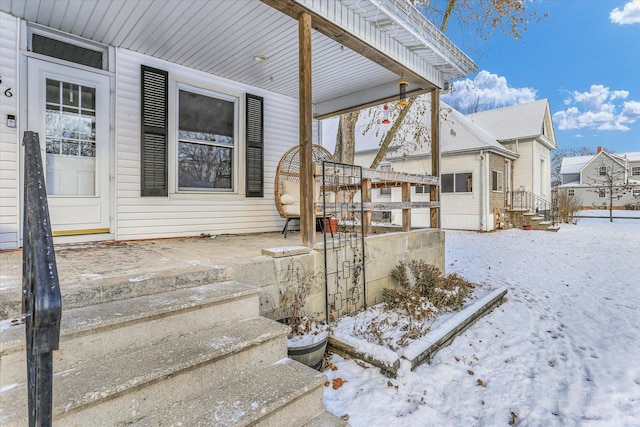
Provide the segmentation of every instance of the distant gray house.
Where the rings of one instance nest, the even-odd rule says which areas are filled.
[[[594,155],[567,157],[563,158],[561,166],[561,184],[558,188],[577,198],[583,209],[591,209],[608,207],[611,188],[614,195],[612,202],[613,209],[624,209],[628,207],[640,205],[640,152],[634,152],[615,154],[604,152],[598,146],[598,152]]]

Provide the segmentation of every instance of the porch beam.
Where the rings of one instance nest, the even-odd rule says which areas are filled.
[[[313,108],[312,103],[312,66],[311,62],[312,42],[312,19],[309,13],[301,12],[298,19],[299,41],[299,116],[300,172],[300,225],[302,246],[314,247],[316,236],[315,229],[314,188],[312,145]]]
[[[445,79],[442,71],[432,65],[398,41],[390,36],[381,29],[373,25],[355,12],[338,1],[296,0],[261,0],[265,3],[296,19],[303,13],[311,13],[313,22],[313,28],[324,35],[377,63],[382,67],[402,77],[408,82],[428,91],[435,87],[443,87]]]
[[[431,175],[440,179],[440,117],[439,113],[440,107],[440,89],[435,89],[431,95],[431,168]],[[439,207],[430,208],[430,228],[440,228],[441,220],[441,211]],[[430,185],[430,202],[440,202],[441,187],[438,185]]]
[[[398,100],[398,93],[397,84],[398,80],[394,80],[380,85],[362,90],[324,101],[315,103],[314,108],[314,118],[320,120],[337,115],[352,112],[386,103],[394,102]],[[425,93],[432,89],[427,89],[410,84],[407,89],[407,97],[417,96]]]

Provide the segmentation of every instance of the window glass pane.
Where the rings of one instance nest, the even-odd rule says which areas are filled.
[[[235,103],[230,101],[181,90],[179,93],[179,137],[181,140],[186,139],[193,141],[201,141],[214,142],[218,144],[234,145],[234,123]]]
[[[453,193],[454,189],[454,175],[452,174],[445,174],[441,176],[441,192],[444,193]]]
[[[33,52],[95,68],[99,69],[103,69],[103,54],[102,52],[77,46],[61,41],[53,39],[37,34],[32,34],[32,48]]]
[[[455,192],[472,192],[472,173],[459,173],[455,175]]]
[[[45,132],[47,172],[47,192],[51,195],[95,195],[96,120],[95,101],[95,88],[83,86],[51,79],[47,79],[46,84],[47,89],[45,118],[46,122]]]
[[[232,189],[232,164],[233,154],[231,148],[222,147],[204,144],[180,142],[178,155],[179,159],[178,184],[180,188],[224,189]]]

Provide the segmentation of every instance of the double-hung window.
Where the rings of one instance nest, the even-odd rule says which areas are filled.
[[[168,72],[142,65],[141,72],[141,196],[169,196],[169,169],[175,177],[174,191],[180,192],[241,193],[243,189],[240,181],[244,172],[244,197],[264,197],[264,132],[263,97],[246,93],[244,97],[244,111],[240,111],[243,104],[241,98],[237,95],[176,83],[175,88],[175,102],[169,107],[169,81]],[[169,111],[175,112],[175,131],[169,136]],[[244,112],[244,147],[240,146],[240,116]],[[244,151],[244,159],[240,157]]]
[[[229,95],[187,87],[181,87],[178,91],[178,127],[177,168],[178,190],[203,190],[234,191],[235,170],[237,163],[237,133],[238,99]]]
[[[472,172],[464,172],[466,173],[442,174],[441,177],[441,193],[471,193],[473,190]]]
[[[640,166],[633,166],[631,169],[631,175],[634,176],[640,176]]]
[[[503,192],[503,173],[502,171],[492,170],[492,191],[495,192]]]

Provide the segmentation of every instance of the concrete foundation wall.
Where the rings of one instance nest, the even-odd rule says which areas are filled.
[[[365,263],[366,297],[367,305],[381,303],[382,289],[395,286],[391,273],[400,261],[406,261],[422,259],[445,271],[445,232],[440,230],[425,229],[408,232],[389,233],[367,237],[365,241]],[[265,257],[263,262],[236,268],[233,274],[236,281],[263,287],[260,312],[269,317],[271,312],[278,307],[279,292],[286,283],[297,281],[291,274],[292,269],[302,272],[303,275],[312,277],[311,293],[307,301],[306,314],[325,314],[324,253],[322,243],[318,243],[314,249],[307,254],[277,258]]]

